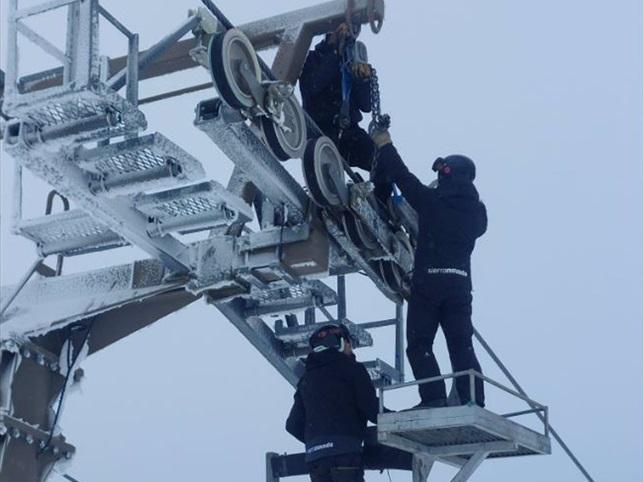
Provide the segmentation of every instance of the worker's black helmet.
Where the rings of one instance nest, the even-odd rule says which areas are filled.
[[[451,179],[455,181],[466,182],[471,182],[475,179],[476,173],[476,167],[473,161],[467,156],[455,154],[457,155],[450,155],[444,158],[438,157],[433,164],[432,169],[438,173],[438,179]]]
[[[345,325],[332,323],[334,324],[326,324],[315,331],[309,339],[309,346],[316,352],[328,349],[335,349],[339,351],[343,351],[346,342],[350,342],[351,338],[349,330]]]

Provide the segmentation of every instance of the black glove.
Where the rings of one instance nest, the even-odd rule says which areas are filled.
[[[378,148],[381,148],[388,144],[392,144],[392,140],[388,129],[383,129],[376,127],[371,131],[370,135],[373,142]]]
[[[396,158],[389,157],[385,152],[377,151],[371,172],[370,179],[374,184],[389,184],[394,183],[400,166],[395,161]]]

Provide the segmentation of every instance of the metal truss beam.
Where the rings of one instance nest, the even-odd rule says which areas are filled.
[[[198,107],[195,122],[196,127],[206,133],[241,171],[248,177],[261,193],[276,205],[286,207],[290,218],[295,221],[301,221],[309,201],[307,196],[303,189],[287,171],[274,155],[246,124],[238,112],[228,107],[218,99],[211,99],[200,103]]]
[[[258,317],[253,317],[247,318],[244,316],[245,304],[243,299],[239,298],[226,302],[213,302],[214,305],[268,361],[292,386],[296,386],[299,379],[303,373],[304,367],[303,363],[297,359],[286,359],[281,343],[274,335],[271,329]]]
[[[332,31],[338,27],[340,23],[346,20],[346,0],[334,0],[320,5],[305,8],[238,26],[250,39],[256,50],[260,51],[280,46],[273,67],[274,72],[278,78],[292,82],[296,80],[302,68],[312,37]],[[191,56],[189,52],[200,45],[200,39],[190,38],[172,43],[141,72],[139,79],[144,80],[200,66]],[[63,75],[62,68],[56,68],[23,77],[20,81],[20,88],[23,93],[31,92],[61,85]],[[375,0],[372,5],[372,12],[369,8],[370,0],[354,0],[352,10],[352,18],[354,22],[365,24],[369,22],[369,11],[374,21],[381,21],[384,17],[384,0]],[[126,67],[128,55],[109,60],[109,72],[121,72]],[[148,54],[147,50],[140,53],[141,59]]]
[[[12,336],[36,336],[62,327],[74,322],[106,313],[135,302],[140,302],[185,288],[186,280],[165,281],[166,270],[159,260],[149,259],[122,265],[81,273],[43,278],[32,281],[25,286],[0,320],[0,329],[3,339]],[[3,286],[0,292],[3,303],[14,291],[14,286]],[[154,309],[154,302],[150,302],[150,306]],[[147,304],[137,305],[147,308]],[[141,312],[140,317],[145,318]]]

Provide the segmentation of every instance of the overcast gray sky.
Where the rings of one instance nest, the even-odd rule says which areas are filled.
[[[478,162],[478,187],[489,211],[489,229],[474,254],[474,322],[533,398],[551,406],[551,420],[598,481],[643,481],[643,389],[643,215],[643,101],[642,2],[583,0],[520,2],[508,0],[388,0],[385,26],[379,36],[363,35],[381,80],[383,110],[393,115],[392,138],[410,167],[422,180],[431,181],[430,162],[437,156],[461,151]],[[296,452],[302,447],[282,430],[293,390],[216,310],[199,302],[85,361],[84,391],[69,398],[63,424],[66,437],[79,449],[70,473],[82,482],[209,480],[239,482],[263,480],[265,451]],[[192,123],[195,104],[215,91],[195,94],[144,107],[151,130],[158,130],[202,160],[210,176],[225,184],[232,165]],[[112,0],[103,2],[128,28],[141,34],[141,48],[146,48],[179,24],[196,1],[165,2]],[[556,444],[551,456],[485,461],[473,481],[570,481],[583,480]],[[1,284],[16,282],[35,256],[33,245],[10,234],[11,159],[2,153]],[[349,278],[349,318],[368,322],[393,313],[393,307],[364,280]],[[240,23],[315,3],[309,0],[217,1],[233,22]],[[197,69],[142,84],[141,96],[209,80],[206,70]],[[129,248],[67,261],[66,269],[78,271],[144,256],[139,250]],[[27,214],[38,215],[44,208],[45,186],[34,181],[27,188]],[[375,341],[386,349],[357,355],[391,360],[392,332],[381,331]],[[61,15],[37,26],[41,35],[62,39]],[[105,31],[103,49],[110,56],[124,53],[124,42]],[[27,72],[47,66],[28,49],[21,59]],[[480,355],[484,370],[495,379],[503,380],[487,356]],[[397,398],[397,409],[417,402],[412,390]],[[449,366],[441,334],[437,344],[444,372]],[[490,389],[488,409],[505,403]],[[445,480],[452,468],[440,468],[431,480]],[[368,474],[368,481],[387,481],[387,474]],[[410,480],[409,474],[391,472],[393,481]],[[291,171],[299,171],[299,161],[288,161]],[[2,1],[3,28],[7,2]]]

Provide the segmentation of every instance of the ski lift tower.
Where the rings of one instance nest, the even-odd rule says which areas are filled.
[[[74,456],[75,448],[60,432],[65,396],[82,377],[81,360],[199,299],[219,310],[290,384],[295,385],[302,372],[307,339],[320,323],[337,320],[349,326],[358,347],[373,345],[370,330],[391,326],[395,357],[390,363],[377,359],[365,362],[375,385],[384,391],[404,383],[402,303],[408,292],[405,275],[412,268],[417,215],[403,202],[389,208],[377,205],[370,185],[351,170],[329,138],[323,136],[292,93],[313,37],[334,30],[343,22],[368,25],[378,33],[384,18],[384,0],[336,0],[234,27],[210,0],[190,11],[184,22],[146,50],[139,50],[139,37],[96,0],[52,0],[23,8],[17,0],[9,0],[5,26],[7,70],[3,86],[4,150],[14,161],[13,232],[34,242],[37,258],[17,285],[2,287],[0,302],[0,479],[15,482],[44,482]],[[417,481],[435,459],[459,465],[463,481],[485,457],[549,452],[549,437],[475,406],[380,415],[379,442],[415,455],[415,462],[402,467],[379,457],[373,465],[413,469]],[[200,90],[210,90],[196,107],[195,127],[209,137],[235,167],[227,183],[205,178],[203,163],[161,132],[148,132],[141,105]],[[390,319],[372,321],[346,320],[346,274],[363,272],[394,306]],[[148,256],[132,263],[65,274],[64,258],[100,251],[108,252],[130,244],[140,247]],[[187,86],[146,99],[138,98],[139,82],[189,68],[205,68],[211,73],[212,83]],[[65,50],[61,50],[26,24],[24,20],[56,9],[67,10]],[[34,196],[21,177],[25,168],[51,186],[44,217],[23,218],[23,195]],[[18,53],[22,41],[30,41],[59,61],[59,67],[25,76],[19,70]],[[129,47],[123,57],[109,58],[100,53],[98,22],[109,22],[124,35]],[[280,458],[269,456],[268,480],[291,475]],[[300,185],[284,166],[301,161],[306,185]],[[256,52],[277,47],[277,54],[271,68],[261,62]],[[532,411],[546,414],[546,408],[527,399]],[[61,199],[63,209],[54,213],[54,200]],[[321,280],[335,277],[331,286]],[[44,260],[55,256],[53,267]],[[248,226],[256,218],[258,229]]]

